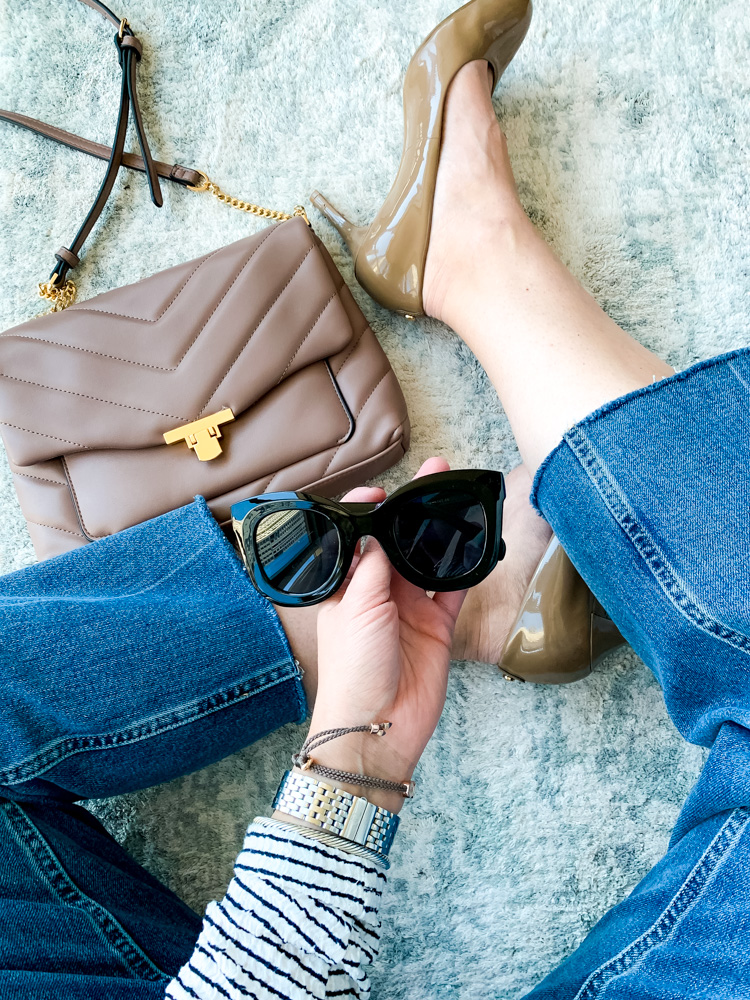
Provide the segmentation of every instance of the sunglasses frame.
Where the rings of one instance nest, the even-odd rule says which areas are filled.
[[[503,473],[486,470],[460,470],[438,473],[418,478],[396,490],[380,503],[357,503],[341,502],[302,492],[269,493],[241,501],[231,506],[232,526],[244,564],[256,589],[273,603],[287,607],[307,607],[323,602],[340,588],[351,566],[358,540],[365,536],[376,538],[394,567],[407,581],[427,591],[439,592],[462,590],[474,586],[486,577],[505,554],[505,544],[502,538],[502,516],[505,488]],[[398,509],[421,494],[440,486],[441,493],[467,494],[476,499],[483,509],[486,523],[485,547],[479,562],[469,573],[449,580],[427,576],[413,569],[402,555],[395,537],[395,525]],[[335,568],[325,585],[305,595],[289,594],[276,589],[266,577],[257,559],[254,540],[256,527],[270,513],[286,510],[313,510],[329,518],[338,529],[339,551]]]

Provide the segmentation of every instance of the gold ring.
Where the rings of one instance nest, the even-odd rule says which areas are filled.
[[[203,171],[195,169],[194,172],[198,174],[203,179],[199,185],[186,185],[189,190],[196,191],[203,191],[208,189],[210,182],[209,178]]]

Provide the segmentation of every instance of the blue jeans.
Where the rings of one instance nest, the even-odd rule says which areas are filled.
[[[75,800],[142,788],[199,768],[306,714],[299,674],[275,614],[255,593],[202,502],[0,581],[0,626],[3,693],[0,724],[0,998],[156,998],[190,954],[201,926],[197,916],[134,862]],[[667,854],[626,900],[603,918],[576,952],[528,996],[535,998],[750,998],[750,532],[750,353],[744,350],[709,362],[610,404],[572,429],[537,474],[533,497],[593,591],[661,682],[671,717],[686,738],[712,749],[704,770],[681,814]]]
[[[597,1000],[705,997],[720,1000],[750,997],[750,417],[750,350],[746,349],[699,364],[676,376],[612,402],[572,429],[537,473],[532,500],[557,533],[566,551],[622,632],[661,683],[669,715],[686,740],[712,749],[703,771],[680,814],[667,854],[625,900],[604,916],[573,955],[528,995],[536,1000],[566,998]]]
[[[190,956],[201,929],[201,918],[129,857],[77,799],[109,796],[159,783],[204,766],[255,741],[286,722],[304,720],[306,705],[298,670],[275,612],[252,588],[242,566],[203,502],[199,502],[106,540],[0,579],[0,662],[2,681],[0,716],[0,998],[47,1000],[144,1000],[163,996],[165,987]]]

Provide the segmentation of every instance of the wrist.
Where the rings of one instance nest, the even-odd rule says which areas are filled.
[[[377,736],[368,732],[345,734],[309,752],[316,765],[354,775],[364,775],[390,782],[405,783],[411,780],[414,768],[413,764],[405,762],[388,741],[388,735]],[[399,813],[404,803],[405,797],[401,790],[384,789],[357,782],[328,778],[320,774],[322,780],[330,781],[343,790],[353,795],[365,798],[375,805],[394,813]],[[313,717],[309,732],[314,735],[337,725],[329,719],[322,719]],[[295,767],[296,772],[317,778],[316,773]]]
[[[353,795],[335,783],[311,774],[289,771],[283,776],[273,802],[273,821],[296,825],[315,839],[334,840],[333,845],[351,853],[358,853],[388,867],[387,860],[400,819],[389,811],[370,802],[363,796]]]
[[[401,794],[391,790],[375,788],[364,785],[336,780],[317,775],[313,772],[294,767],[292,772],[310,777],[317,777],[356,797],[363,797],[372,804],[395,814],[399,814],[406,798]],[[337,760],[332,763],[321,762],[325,766],[352,773],[366,773],[374,777],[381,777],[368,771],[354,771]]]

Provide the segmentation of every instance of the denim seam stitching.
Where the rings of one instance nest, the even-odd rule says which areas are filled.
[[[687,381],[695,375],[724,363],[729,364],[729,360],[747,356],[750,348],[744,347],[696,363],[685,369],[665,378],[632,391],[607,403],[593,411],[576,423],[571,429],[546,457],[535,473],[531,491],[531,502],[541,514],[539,503],[539,495],[541,491],[541,481],[556,454],[564,443],[567,435],[596,422],[631,402],[644,396],[658,393],[680,381]]]
[[[170,975],[155,964],[108,910],[81,890],[68,873],[45,837],[18,803],[4,802],[2,807],[15,838],[28,852],[36,864],[37,868],[53,892],[64,905],[71,906],[84,912],[100,935],[135,977],[145,977],[151,981],[170,980]]]
[[[750,391],[750,385],[740,372],[737,371],[734,365],[729,361],[726,366],[729,368],[733,375],[741,384],[746,391]]]
[[[564,439],[584,471],[599,493],[610,512],[633,545],[672,604],[683,616],[708,634],[746,653],[750,653],[750,638],[723,624],[705,612],[687,592],[658,545],[651,535],[638,521],[634,513],[582,428],[578,427],[567,433]]]
[[[594,1000],[613,979],[628,972],[654,948],[666,942],[689,910],[697,901],[721,862],[735,846],[750,821],[750,814],[745,807],[733,811],[717,833],[672,900],[650,928],[618,954],[594,971],[582,985],[574,1000]]]
[[[295,661],[296,678],[295,691],[298,709],[298,715],[295,721],[299,724],[305,723],[308,708],[306,696],[304,691],[303,678],[304,675],[303,670],[299,663]]]
[[[140,742],[195,722],[225,708],[245,700],[281,683],[293,681],[296,687],[297,671],[293,662],[285,659],[278,662],[260,677],[243,681],[230,687],[164,713],[144,719],[123,730],[117,730],[109,733],[68,737],[44,748],[32,757],[0,772],[0,784],[13,786],[38,777],[66,759],[81,753],[104,750]]]

